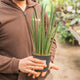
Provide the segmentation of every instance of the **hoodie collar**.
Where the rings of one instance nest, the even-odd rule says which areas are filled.
[[[32,0],[28,0],[27,4],[28,2],[27,7],[32,7],[38,4],[37,2],[33,2]],[[16,6],[14,6],[15,2],[14,4],[12,0],[1,0],[1,2],[3,2],[14,7]]]

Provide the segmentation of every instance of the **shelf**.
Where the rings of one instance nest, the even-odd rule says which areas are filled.
[[[71,32],[71,33],[78,42],[79,46],[80,44],[80,37],[77,32],[75,32],[71,27],[67,30]]]

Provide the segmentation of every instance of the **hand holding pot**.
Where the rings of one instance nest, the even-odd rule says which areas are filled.
[[[41,74],[41,77],[45,77],[47,73],[47,71],[45,72],[38,72],[37,75],[33,75],[33,76],[34,80],[35,78],[40,76]],[[52,69],[59,70],[59,68],[55,66],[51,61],[49,65],[49,70]],[[31,76],[32,74],[29,73],[28,76]]]
[[[49,66],[49,70],[52,69],[58,70],[60,69],[56,66],[51,62],[50,62]],[[47,74],[47,70],[46,72],[42,72],[41,75],[43,77]],[[38,74],[37,73],[37,75],[38,75]]]
[[[38,73],[34,70],[43,70],[44,68],[45,67],[46,67],[45,63],[41,60],[34,58],[31,56],[20,60],[18,69],[22,72],[25,73],[29,73],[35,75]]]

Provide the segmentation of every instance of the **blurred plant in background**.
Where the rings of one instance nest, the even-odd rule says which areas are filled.
[[[74,38],[72,34],[68,31],[67,32],[64,28],[60,27],[59,26],[58,33],[59,33],[58,37],[60,41],[60,43],[64,44],[65,42],[66,44],[66,41],[70,43],[74,42],[73,41],[73,37]]]
[[[46,10],[49,17],[50,19],[50,9],[52,2],[53,4],[57,9],[56,15],[56,19],[55,26],[59,21],[60,23],[59,33],[58,31],[59,38],[61,43],[65,43],[66,41],[66,40],[70,43],[72,43],[75,37],[74,38],[74,34],[73,36],[74,32],[78,32],[79,33],[75,35],[77,35],[80,34],[79,32],[80,32],[80,28],[76,29],[78,27],[80,27],[80,0],[42,0],[38,2],[41,4],[47,5]],[[73,30],[73,34],[70,32],[70,29]],[[79,40],[78,37],[77,39]],[[76,31],[77,29],[78,31]]]

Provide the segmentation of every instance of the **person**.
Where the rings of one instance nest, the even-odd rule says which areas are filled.
[[[34,50],[33,42],[32,39],[30,31],[28,24],[29,21],[30,25],[32,24],[31,21],[32,14],[35,12],[36,13],[37,13],[39,23],[41,22],[39,21],[41,14],[40,16],[41,10],[41,5],[36,2],[29,0],[1,0],[0,3],[0,80],[42,80],[46,79],[44,78],[47,72],[45,72],[41,73],[36,71],[37,70],[43,70],[44,67],[46,67],[45,63],[43,61],[32,57],[32,53]],[[56,45],[55,41],[54,40],[53,45],[51,49],[51,60],[49,68],[52,69],[50,68],[59,69],[53,64],[54,52],[55,54]],[[48,17],[45,11],[44,20],[45,26],[45,30],[46,32],[49,22]]]

